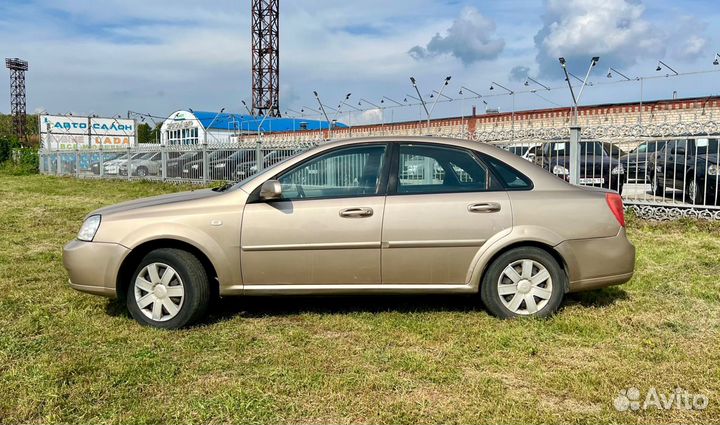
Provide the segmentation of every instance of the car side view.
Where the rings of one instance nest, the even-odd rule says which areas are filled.
[[[478,293],[489,313],[502,318],[525,316],[546,317],[557,311],[566,293],[625,283],[633,276],[635,249],[626,236],[622,200],[617,193],[598,188],[575,187],[514,154],[489,145],[461,140],[426,137],[360,138],[328,143],[283,161],[233,185],[142,199],[98,209],[87,216],[76,238],[64,247],[64,264],[69,273],[71,287],[84,292],[123,299],[133,317],[142,324],[164,328],[180,328],[203,319],[213,296],[356,294]]]

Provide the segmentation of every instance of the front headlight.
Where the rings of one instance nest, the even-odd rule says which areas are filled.
[[[708,175],[715,176],[719,175],[720,173],[720,168],[715,164],[710,164],[708,168]]]
[[[216,164],[214,168],[224,168],[226,167],[226,163],[218,163],[220,164]]]
[[[77,236],[78,241],[79,240],[88,242],[92,242],[96,233],[99,228],[101,221],[101,215],[92,215],[85,220]]]
[[[624,174],[625,170],[624,171],[624,167],[622,164],[618,164],[616,167],[612,168],[611,173],[611,174],[615,175]]]
[[[197,169],[199,168],[199,164],[194,164],[190,167],[193,169]]]
[[[561,165],[555,165],[552,170],[553,174],[560,175],[567,175],[569,174],[569,170],[565,167]]]

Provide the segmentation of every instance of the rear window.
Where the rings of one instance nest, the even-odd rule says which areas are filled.
[[[507,189],[512,190],[528,190],[532,188],[532,183],[529,178],[507,164],[495,158],[488,155],[482,155],[482,159],[488,164]]]

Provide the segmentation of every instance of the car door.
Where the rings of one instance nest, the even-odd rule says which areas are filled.
[[[268,202],[249,202],[244,209],[241,238],[241,268],[245,285],[264,285],[281,284],[304,285],[353,284],[381,284],[380,267],[380,241],[388,170],[387,143],[375,143],[338,148],[297,164],[277,177],[281,184],[283,195],[281,200]]]
[[[511,227],[512,219],[511,208],[508,195],[493,177],[485,164],[480,161],[473,152],[460,148],[427,144],[402,143],[397,145],[393,158],[382,235],[382,270],[383,284],[464,284],[473,259],[482,245],[495,234]]]

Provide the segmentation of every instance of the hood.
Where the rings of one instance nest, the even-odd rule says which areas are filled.
[[[702,163],[706,162],[709,164],[718,164],[718,154],[701,154],[696,157],[698,163]]]
[[[97,214],[108,215],[125,212],[138,209],[187,202],[222,195],[220,193],[207,188],[202,190],[198,190],[151,197],[139,199],[101,208],[92,212],[87,216]]]

